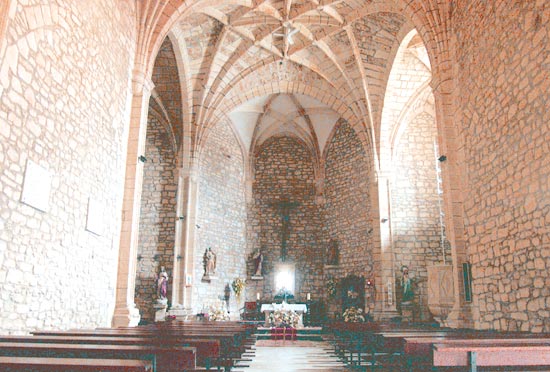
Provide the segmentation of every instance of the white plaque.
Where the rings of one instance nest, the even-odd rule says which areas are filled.
[[[103,207],[98,201],[91,197],[89,197],[88,201],[88,205],[86,226],[86,230],[87,230],[100,236],[103,232]]]
[[[21,202],[39,210],[46,212],[48,211],[52,177],[49,171],[30,160],[27,161],[23,186],[21,197]]]

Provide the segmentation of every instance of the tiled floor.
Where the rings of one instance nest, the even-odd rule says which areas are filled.
[[[293,372],[324,371],[329,372],[348,371],[343,363],[338,360],[337,357],[331,354],[330,346],[326,342],[297,341],[293,342],[289,341],[285,342],[281,341],[277,343],[257,343],[255,354],[250,362],[246,362],[248,367],[239,367],[234,369],[235,372]]]

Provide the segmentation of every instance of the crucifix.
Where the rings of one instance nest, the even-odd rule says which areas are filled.
[[[280,201],[282,202],[275,202],[270,204],[279,210],[278,211],[281,215],[281,261],[284,262],[286,261],[287,247],[287,241],[289,236],[290,214],[291,209],[295,208],[300,205],[298,202]]]

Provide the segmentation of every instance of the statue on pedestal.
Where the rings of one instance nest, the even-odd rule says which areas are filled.
[[[263,259],[263,255],[260,248],[258,248],[254,253],[252,257],[254,265],[254,272],[252,276],[252,277],[261,278],[262,276]]]
[[[326,264],[329,265],[338,265],[339,263],[339,252],[338,243],[335,239],[331,239],[327,248],[327,256]]]
[[[168,302],[167,297],[167,292],[168,274],[166,271],[164,266],[161,266],[161,270],[157,278],[157,298],[153,306],[155,310],[155,322],[165,321],[167,306]]]
[[[207,248],[203,256],[204,273],[203,278],[205,280],[210,280],[215,278],[216,264],[217,258],[216,260],[216,255],[212,250],[210,246],[209,248]]]
[[[414,297],[414,293],[412,287],[412,283],[411,279],[409,275],[409,270],[407,266],[403,266],[402,269],[401,287],[402,289],[402,302],[408,302],[412,301]]]
[[[157,301],[167,301],[167,291],[168,275],[166,271],[164,266],[161,266],[161,270],[157,278]]]

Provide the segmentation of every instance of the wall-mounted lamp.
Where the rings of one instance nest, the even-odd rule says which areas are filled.
[[[181,255],[177,255],[177,259],[179,262],[182,258],[182,256]]]
[[[156,254],[153,256],[153,260],[157,262],[160,260],[160,256],[161,256],[160,254]]]
[[[144,155],[140,155],[138,158],[139,161],[143,163],[144,163],[148,160],[147,159]]]
[[[185,215],[181,216],[179,216],[178,219],[180,220],[184,220],[185,219]]]
[[[138,262],[142,260],[143,258],[144,257],[140,254],[137,255],[137,260]]]
[[[200,225],[196,225],[196,228],[199,229],[201,228]]]
[[[444,155],[442,155],[437,159],[441,162],[443,162],[447,160],[447,157]]]
[[[382,218],[381,221],[383,223],[387,222],[388,220],[388,218]]]
[[[369,288],[374,286],[374,279],[367,279],[366,282],[366,286],[369,287]]]

